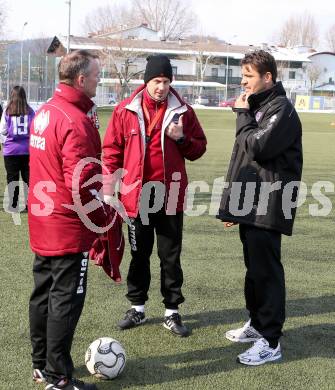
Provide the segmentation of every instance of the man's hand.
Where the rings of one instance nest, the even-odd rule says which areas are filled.
[[[248,95],[245,93],[243,93],[236,99],[234,107],[236,108],[240,108],[249,109],[250,107],[248,101]]]
[[[229,228],[235,225],[237,225],[237,223],[231,222],[224,222],[224,228]]]
[[[171,122],[165,131],[166,135],[175,141],[176,141],[182,137],[183,137],[183,115],[181,115],[178,120],[178,124]]]

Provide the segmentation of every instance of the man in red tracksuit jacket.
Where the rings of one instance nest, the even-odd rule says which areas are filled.
[[[43,105],[37,113],[31,129],[30,148],[30,184],[28,208],[30,243],[35,256],[33,271],[35,285],[31,296],[29,309],[33,368],[33,378],[35,382],[46,382],[46,390],[94,390],[97,386],[86,384],[72,378],[73,365],[70,353],[73,335],[83,307],[86,290],[88,259],[87,253],[97,235],[95,231],[97,226],[104,226],[106,220],[105,205],[99,200],[98,193],[102,184],[97,182],[85,185],[93,176],[101,174],[101,165],[99,161],[101,154],[101,144],[97,126],[97,119],[91,98],[95,96],[100,69],[97,57],[85,51],[75,51],[61,58],[59,66],[59,84],[52,99]]]
[[[187,176],[185,166],[185,159],[196,160],[204,154],[206,149],[206,137],[192,108],[186,104],[170,86],[172,79],[172,68],[168,57],[161,55],[149,56],[144,77],[145,84],[138,88],[131,97],[120,103],[114,111],[103,142],[103,163],[113,177],[104,183],[104,194],[112,195],[116,177],[121,177],[116,172],[122,167],[120,194],[120,199],[130,219],[128,230],[132,256],[127,279],[128,290],[127,297],[132,306],[127,312],[125,317],[119,324],[120,329],[128,329],[146,322],[144,308],[150,283],[150,260],[156,232],[161,271],[161,291],[165,308],[164,327],[174,334],[183,337],[190,333],[182,322],[177,308],[184,300],[181,290],[183,275],[180,260],[182,244],[183,215]]]

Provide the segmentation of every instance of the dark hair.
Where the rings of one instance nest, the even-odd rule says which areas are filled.
[[[263,76],[265,73],[270,72],[272,76],[272,81],[276,84],[277,74],[277,66],[274,57],[269,53],[263,50],[257,50],[250,53],[245,54],[245,57],[241,61],[241,65],[252,65],[256,69],[259,74]]]
[[[88,75],[91,62],[94,59],[98,59],[98,56],[89,52],[85,50],[77,50],[65,55],[60,61],[58,65],[59,78],[60,82],[67,83],[65,84],[73,85],[75,79],[80,75]]]
[[[6,109],[6,114],[12,116],[19,116],[28,114],[29,108],[29,106],[27,102],[26,95],[24,88],[21,86],[14,86],[10,94],[10,99]]]

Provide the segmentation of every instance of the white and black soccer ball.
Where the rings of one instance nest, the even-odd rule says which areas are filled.
[[[92,342],[88,348],[85,355],[85,363],[89,372],[96,377],[102,379],[112,379],[117,377],[123,370],[125,366],[126,358],[125,350],[117,340],[107,337],[102,337]]]

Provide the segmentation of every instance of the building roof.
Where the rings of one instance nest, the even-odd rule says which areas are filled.
[[[159,32],[149,27],[148,26],[146,23],[141,23],[143,24],[133,26],[123,29],[116,29],[108,31],[105,31],[101,33],[97,32],[98,33],[90,33],[89,36],[92,37],[107,37],[110,35],[114,35],[121,34],[128,31],[136,30],[140,28],[148,30],[152,32],[158,33]]]
[[[311,57],[319,55],[328,55],[335,56],[335,52],[323,51],[325,52],[316,52],[312,54],[309,55],[309,57]]]
[[[128,50],[136,52],[157,53],[184,55],[196,55],[201,52],[204,55],[210,55],[214,57],[228,57],[238,59],[243,58],[245,53],[261,48],[260,46],[248,45],[250,46],[234,45],[219,41],[201,42],[173,41],[153,41],[136,39],[115,39],[104,37],[85,37],[71,36],[70,41],[70,46],[72,50],[78,49],[97,50],[109,49],[110,50],[123,48],[123,50]],[[269,46],[268,50],[275,58],[278,61],[287,61],[310,62],[308,56],[310,53],[299,54],[290,49],[273,46]],[[67,37],[63,36],[56,36],[52,41],[47,53],[57,53],[60,47],[66,48],[67,42]]]
[[[323,85],[313,88],[313,91],[322,91],[335,92],[335,85],[333,84],[327,84]]]

